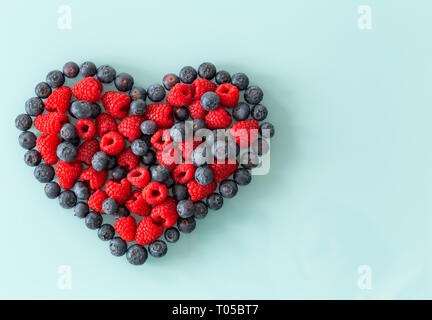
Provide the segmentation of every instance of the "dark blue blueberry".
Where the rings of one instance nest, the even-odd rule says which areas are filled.
[[[268,116],[268,111],[267,109],[264,105],[260,104],[258,104],[254,106],[251,111],[252,118],[258,121],[266,120],[264,119]]]
[[[266,138],[273,137],[275,132],[275,128],[274,127],[271,123],[267,122],[263,122],[260,126],[259,128],[259,132],[262,137]]]
[[[167,228],[164,232],[164,236],[167,242],[172,243],[174,243],[178,241],[180,236],[180,233],[177,228],[173,227],[169,227],[171,228]]]
[[[113,199],[112,198],[108,198],[103,201],[102,206],[103,211],[107,214],[113,214],[117,212],[119,207],[118,206],[117,202]]]
[[[171,73],[164,76],[162,82],[164,86],[167,90],[171,90],[176,84],[180,82],[180,80],[178,76],[174,74]]]
[[[115,156],[109,156],[109,158],[108,163],[106,168],[107,170],[111,170],[115,168],[117,165],[117,157]]]
[[[63,139],[68,141],[76,138],[77,137],[77,133],[76,129],[74,125],[70,123],[65,123],[61,128],[60,133],[60,137]]]
[[[140,265],[144,264],[147,259],[148,256],[147,249],[141,245],[137,244],[134,244],[127,249],[126,256],[128,262],[133,265]]]
[[[67,141],[69,142],[76,147],[78,147],[79,146],[81,141],[79,137],[74,137],[76,138],[73,138]],[[65,141],[67,140],[63,140],[61,141]]]
[[[167,245],[163,240],[156,240],[156,241],[152,243],[148,246],[148,250],[151,256],[152,255],[153,257],[157,257],[157,258],[165,256],[168,250]]]
[[[231,84],[235,85],[239,90],[243,90],[247,88],[249,84],[249,79],[246,74],[242,73],[237,73],[231,76]]]
[[[235,181],[230,179],[228,179],[223,181],[222,181],[219,186],[219,191],[222,196],[226,198],[230,198],[234,197],[237,193],[238,191],[238,187]]]
[[[208,163],[209,163],[211,157],[209,148],[210,148],[207,144],[203,143],[197,147],[192,153],[192,161],[194,165],[198,166],[202,166]]]
[[[243,102],[239,102],[234,108],[232,114],[235,120],[240,121],[247,120],[250,114],[250,109],[249,105]]]
[[[25,149],[29,150],[35,147],[37,138],[33,132],[27,131],[23,131],[19,136],[19,145]]]
[[[126,178],[127,174],[127,170],[124,167],[120,166],[116,166],[112,171],[112,178],[116,181],[120,181],[125,178]]]
[[[248,185],[251,181],[252,178],[251,175],[250,171],[244,168],[238,168],[234,173],[234,181],[239,185]]]
[[[48,198],[53,199],[58,197],[61,191],[61,189],[58,183],[54,182],[50,182],[45,185],[44,190],[45,193]]]
[[[128,217],[130,214],[129,210],[124,206],[119,206],[118,210],[113,215],[116,219],[125,218],[123,217]]]
[[[24,162],[29,166],[34,167],[40,164],[42,157],[38,150],[33,149],[27,151],[24,156]]]
[[[214,178],[213,171],[207,166],[203,166],[197,168],[194,175],[195,179],[199,184],[204,185],[208,185],[212,182]]]
[[[178,228],[180,232],[186,233],[190,233],[194,230],[196,226],[196,222],[194,218],[192,217],[188,217],[190,218],[179,218],[177,222],[177,228]]]
[[[201,119],[194,119],[193,122],[193,131],[194,133],[201,129],[202,129],[206,128],[205,121]]]
[[[93,62],[87,61],[83,63],[82,63],[80,67],[80,72],[83,77],[90,77],[96,75],[97,71],[96,65]]]
[[[189,66],[186,66],[182,68],[179,73],[179,77],[182,82],[187,84],[191,84],[197,77],[197,73],[195,69],[193,67]]]
[[[25,110],[28,115],[33,116],[37,116],[43,113],[44,109],[44,104],[42,100],[40,98],[36,97],[32,97],[25,102]]]
[[[253,143],[252,148],[252,150],[257,154],[260,156],[268,153],[269,149],[269,145],[267,141],[261,138],[259,138]]]
[[[180,142],[184,141],[185,137],[185,123],[183,122],[176,122],[170,129],[170,135],[173,141],[176,142]]]
[[[92,161],[92,165],[95,170],[97,171],[101,171],[107,168],[110,158],[108,155],[101,151],[99,151],[93,155]]]
[[[114,235],[115,235],[115,231],[112,225],[108,224],[103,224],[99,229],[97,233],[98,237],[103,241],[107,241],[113,239]]]
[[[48,98],[52,91],[51,87],[45,82],[41,82],[37,84],[35,88],[35,93],[37,97],[44,99]]]
[[[122,256],[126,253],[127,249],[127,243],[119,237],[114,237],[111,241],[110,239],[109,247],[111,254],[115,256]]]
[[[223,197],[218,193],[213,193],[207,197],[207,207],[213,210],[219,210],[223,205]]]
[[[230,74],[226,71],[220,71],[216,73],[215,79],[216,83],[220,85],[220,84],[229,83],[230,83],[231,79],[231,78]]]
[[[125,92],[131,90],[134,83],[134,79],[133,78],[130,74],[126,73],[121,73],[117,75],[114,82],[116,88],[120,91]]]
[[[188,119],[189,117],[189,110],[185,107],[178,107],[174,109],[174,115],[176,119],[180,121],[184,121]]]
[[[91,191],[87,183],[81,181],[77,181],[79,182],[76,182],[73,188],[73,190],[76,195],[78,199],[82,199],[85,200],[89,198],[91,194]]]
[[[132,101],[139,100],[145,100],[147,96],[147,92],[144,88],[140,87],[133,87],[130,92],[129,95],[130,96]]]
[[[204,202],[200,201],[194,203],[195,210],[194,215],[195,219],[202,219],[206,217],[208,212],[208,208],[206,204]]]
[[[91,113],[90,118],[96,118],[102,111],[101,106],[97,103],[91,103],[90,105]]]
[[[257,155],[253,152],[251,152],[249,151],[242,154],[240,158],[240,163],[244,168],[249,169],[256,168],[259,164],[259,159]]]
[[[188,199],[189,200],[182,200],[177,203],[177,212],[180,218],[188,218],[193,216],[194,214],[194,204],[192,200]]]
[[[263,91],[257,86],[249,86],[244,93],[244,98],[246,101],[247,102],[254,105],[258,104],[262,101],[263,97]]]
[[[144,115],[145,111],[146,111],[147,105],[145,101],[141,99],[137,99],[139,100],[133,100],[130,105],[130,108],[131,114],[140,116]]]
[[[89,118],[92,116],[94,107],[92,107],[92,103],[86,101],[78,100],[72,103],[70,108],[70,112],[75,118],[80,119],[84,119]]]
[[[103,220],[103,219],[100,213],[92,211],[88,213],[85,218],[85,224],[88,228],[93,230],[101,227]]]
[[[15,124],[16,128],[22,131],[26,131],[31,128],[32,124],[32,118],[27,114],[21,114],[17,116],[15,120]]]
[[[77,203],[74,209],[74,215],[79,218],[84,218],[88,215],[89,211],[89,207],[87,203],[82,202],[78,202],[80,203]]]
[[[218,95],[214,92],[210,91],[205,93],[201,96],[200,102],[202,106],[205,110],[210,111],[215,110],[220,104],[220,99]]]
[[[173,187],[173,186],[175,183],[172,177],[171,176],[162,182],[164,183],[162,184],[165,184],[167,188],[169,188]]]
[[[203,62],[198,68],[198,73],[201,78],[204,78],[210,80],[214,78],[216,74],[216,69],[215,65],[209,62]]]
[[[158,129],[158,128],[155,122],[151,120],[146,120],[142,122],[140,128],[142,133],[146,135],[153,135]]]
[[[62,72],[58,70],[54,70],[54,71],[49,72],[46,77],[46,81],[50,87],[54,88],[62,87],[65,82],[65,78]]]
[[[166,167],[162,165],[157,165],[150,167],[150,172],[152,180],[159,182],[162,182],[169,178],[171,173],[170,174],[170,170]]]
[[[146,154],[147,153],[149,149],[149,145],[144,140],[138,139],[134,141],[133,141],[131,145],[131,147],[132,153],[133,153],[138,156],[142,156]]]
[[[70,78],[74,78],[78,75],[79,71],[80,70],[78,65],[74,62],[70,61],[71,62],[67,62],[63,67],[63,73],[66,77]]]
[[[73,192],[69,190],[65,190],[61,192],[58,198],[59,199],[59,203],[62,208],[69,209],[73,208],[77,203],[77,198],[74,192]]]
[[[240,148],[239,147],[236,143],[234,139],[228,137],[224,137],[226,138],[222,140],[217,140],[212,146],[212,153],[215,158],[219,160],[230,159],[235,159],[239,153],[240,152]]]
[[[153,84],[152,86],[151,84],[147,90],[147,95],[150,100],[154,102],[158,102],[164,99],[165,95],[165,90],[163,86],[159,84]]]
[[[152,165],[154,164],[156,160],[156,156],[154,151],[153,150],[149,150],[146,154],[142,156],[142,162],[146,165]]]
[[[64,161],[67,162],[72,162],[76,157],[78,152],[76,147],[71,143],[69,142],[63,142],[58,145],[56,153],[59,159]]]
[[[179,200],[184,200],[189,198],[188,190],[186,186],[181,184],[175,184],[173,187],[173,194],[176,199],[176,200],[181,201]]]
[[[115,79],[116,75],[116,70],[112,67],[108,65],[101,65],[97,70],[96,77],[103,83],[109,83],[113,81]]]

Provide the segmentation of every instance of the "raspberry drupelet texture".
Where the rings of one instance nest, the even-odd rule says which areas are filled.
[[[80,100],[91,102],[98,102],[101,98],[101,94],[103,87],[100,81],[93,77],[86,77],[72,87],[72,92],[74,96]]]
[[[131,193],[131,186],[130,182],[126,179],[123,179],[119,182],[116,181],[111,179],[105,185],[105,191],[109,197],[115,200],[118,204],[123,205],[128,199]]]
[[[153,205],[159,204],[166,200],[168,193],[167,187],[163,184],[158,182],[151,182],[142,190],[142,194],[144,199],[148,204]]]
[[[136,233],[135,240],[138,244],[144,245],[148,245],[156,240],[163,234],[164,228],[164,227],[153,222],[152,218],[150,217],[144,217],[140,222],[137,227]]]
[[[119,219],[115,221],[114,225],[114,229],[124,241],[129,242],[134,240],[136,231],[136,223],[135,219],[131,216],[127,216],[129,217],[124,217]]]
[[[54,90],[47,99],[44,104],[45,104],[45,109],[50,112],[58,112],[65,113],[69,108],[72,94],[70,88],[66,86],[62,86]]]
[[[95,136],[96,132],[96,128],[95,124],[92,120],[88,119],[79,119],[76,123],[76,129],[78,137],[84,140],[88,140],[93,138]]]
[[[118,131],[123,137],[127,138],[129,142],[133,142],[141,136],[141,131],[140,127],[141,123],[145,120],[144,117],[135,115],[131,115],[122,120],[118,125]]]
[[[174,123],[173,110],[171,105],[167,103],[157,103],[155,104],[149,104],[144,115],[145,119],[154,121],[159,128],[171,128]]]
[[[176,107],[184,106],[189,104],[192,100],[192,93],[191,89],[188,84],[181,83],[177,83],[169,92],[167,97],[167,101],[171,106]]]
[[[121,119],[126,117],[128,114],[130,106],[130,102],[131,100],[129,96],[125,93],[112,91],[107,91],[102,97],[102,102],[104,107],[107,112],[115,118]]]
[[[106,170],[98,171],[93,168],[91,166],[83,170],[80,176],[80,180],[87,183],[91,190],[96,190],[102,187],[103,187],[108,176],[108,172]]]
[[[57,163],[58,159],[57,153],[56,152],[57,148],[61,141],[59,137],[55,134],[44,133],[36,139],[36,147],[45,162],[50,165]]]
[[[93,155],[97,152],[100,151],[99,142],[95,139],[91,139],[83,142],[78,148],[77,160],[81,161],[88,165],[90,165],[92,160]]]
[[[114,118],[110,115],[106,113],[101,113],[96,119],[96,131],[98,136],[101,137],[107,133],[111,131],[117,132],[118,131],[117,126],[117,124]]]
[[[129,211],[137,215],[142,216],[147,216],[149,215],[151,211],[151,207],[144,199],[141,192],[138,190],[134,190],[129,198],[126,203],[126,206]]]
[[[119,133],[114,131],[109,131],[111,132],[108,132],[101,138],[100,145],[101,150],[107,154],[113,156],[121,153],[125,147],[125,143],[124,139]]]
[[[167,197],[167,199],[162,203],[154,206],[151,212],[151,217],[155,223],[161,225],[165,228],[169,228],[173,226],[177,222],[178,218],[177,207],[177,201],[171,197]]]
[[[61,160],[56,164],[55,170],[59,184],[63,189],[71,189],[80,176],[82,169],[82,164],[77,160],[70,162],[66,162]]]
[[[46,133],[57,134],[60,132],[61,128],[64,124],[69,122],[68,116],[66,114],[59,112],[49,112],[51,113],[40,114],[35,118],[34,123],[35,128],[41,132]]]

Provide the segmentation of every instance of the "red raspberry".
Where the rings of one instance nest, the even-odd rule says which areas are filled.
[[[131,216],[127,216],[129,217],[124,217],[119,219],[115,221],[114,225],[114,229],[124,241],[129,242],[134,240],[136,231],[136,223],[135,219]]]
[[[138,166],[140,160],[138,156],[133,153],[130,147],[129,147],[123,151],[118,155],[117,162],[119,166],[125,167],[126,170],[129,171],[133,169]]]
[[[78,137],[84,140],[88,140],[93,138],[94,137],[96,132],[96,128],[95,124],[92,120],[88,119],[79,119],[76,123],[76,128]]]
[[[97,134],[100,138],[101,137],[108,132],[112,131],[116,132],[118,131],[117,126],[117,124],[114,118],[110,115],[105,113],[101,113],[96,119],[96,128]]]
[[[148,245],[152,243],[156,240],[163,234],[164,228],[163,226],[155,224],[151,218],[149,217],[144,217],[140,222],[138,225],[136,232],[135,241],[139,244],[144,245]]]
[[[236,160],[236,163],[231,164],[229,163],[217,163],[209,164],[209,167],[212,171],[214,175],[214,181],[218,183],[226,179],[233,174],[236,169],[238,168],[238,164]]]
[[[80,176],[82,169],[82,164],[77,160],[70,162],[66,162],[61,160],[56,164],[55,170],[59,184],[63,189],[71,189]]]
[[[189,104],[192,100],[192,93],[191,89],[187,84],[181,83],[177,83],[169,92],[167,96],[167,101],[171,106],[176,107],[184,106]]]
[[[56,134],[60,132],[61,128],[64,124],[69,122],[69,118],[65,113],[55,112],[51,112],[49,113],[41,114],[36,117],[34,121],[34,125],[36,129],[37,129],[41,132],[47,133]]]
[[[158,129],[153,135],[150,140],[151,143],[153,147],[157,150],[162,150],[168,145],[172,143],[172,139],[170,135],[170,133],[168,129]]]
[[[136,167],[129,172],[127,176],[128,181],[135,187],[141,189],[145,187],[150,181],[151,177],[149,172],[146,168],[142,167]]]
[[[232,121],[231,115],[221,106],[218,107],[218,108],[214,110],[209,112],[205,118],[205,123],[208,129],[212,130],[217,129],[227,128],[231,123]]]
[[[188,107],[191,118],[195,120],[195,119],[199,119],[204,120],[206,116],[208,113],[208,111],[204,109],[201,105],[200,100],[194,100]]]
[[[130,98],[126,93],[111,91],[107,91],[102,97],[102,102],[105,109],[109,114],[116,118],[120,119],[126,117],[128,114],[130,106]]]
[[[88,202],[89,207],[94,211],[104,214],[102,207],[103,201],[107,199],[108,197],[104,190],[98,189],[89,197]]]
[[[187,183],[188,192],[192,201],[196,202],[208,196],[213,193],[216,189],[217,185],[215,181],[213,181],[208,185],[205,186],[200,184],[194,179]]]
[[[184,141],[177,143],[177,144],[180,149],[182,153],[182,158],[186,160],[191,160],[192,153],[202,142],[202,140],[197,137],[189,137]],[[195,140],[195,139],[199,139],[200,140]]]
[[[83,182],[87,182],[91,190],[96,190],[100,188],[104,185],[106,180],[108,176],[108,172],[106,170],[98,171],[97,171],[91,166],[85,169],[84,169],[80,176],[80,180]]]
[[[60,138],[57,136],[59,135],[53,134],[44,133],[40,136],[39,136],[36,142],[36,147],[41,154],[42,157],[45,162],[50,165],[57,163],[58,159],[56,151],[58,146],[61,142]]]
[[[85,163],[90,166],[93,155],[100,150],[99,146],[99,142],[95,139],[85,140],[80,146],[79,145],[77,157],[76,159]]]
[[[198,78],[200,79],[195,79],[190,86],[192,91],[192,93],[194,100],[200,100],[202,95],[207,92],[216,90],[216,83],[215,85],[212,81],[202,78]]]
[[[90,102],[98,102],[101,98],[101,94],[103,87],[100,81],[93,77],[86,77],[72,87],[72,94],[80,100],[84,100]]]
[[[171,106],[167,103],[157,103],[155,104],[150,104],[148,105],[145,113],[144,116],[146,120],[153,120],[159,128],[170,128],[174,124],[173,111]]]
[[[257,120],[249,119],[238,122],[231,127],[229,133],[234,137],[236,137],[236,142],[240,148],[245,148],[249,147],[253,143],[254,143],[258,136],[259,124]]]
[[[171,144],[171,145],[166,146],[164,150],[161,151],[159,150],[156,151],[156,158],[159,163],[167,167],[171,171],[175,168],[176,164],[180,163],[181,157],[181,152],[175,145]]]
[[[180,164],[175,167],[172,173],[172,177],[175,182],[181,184],[185,184],[194,178],[195,170],[196,170],[196,166],[192,164],[188,164],[184,163],[185,164]]]
[[[105,185],[105,191],[109,197],[115,200],[118,204],[123,205],[128,199],[130,195],[131,191],[131,185],[127,179],[123,179],[119,182],[117,182],[111,179]]]
[[[164,184],[156,182],[151,182],[142,190],[142,194],[144,199],[148,204],[153,205],[161,203],[166,199],[168,192],[167,188]]]
[[[62,86],[54,90],[51,94],[46,100],[44,104],[45,104],[45,109],[50,112],[54,112],[55,111],[63,113],[67,111],[69,109],[71,97],[72,95],[70,88],[66,86]]]
[[[107,154],[113,156],[118,154],[123,150],[125,146],[125,142],[123,137],[117,132],[113,131],[111,131],[107,133],[101,138],[100,145],[101,150]]]
[[[146,216],[150,215],[151,207],[144,199],[141,192],[137,190],[134,190],[128,201],[126,202],[126,206],[130,212],[140,216]]]
[[[131,115],[122,120],[118,125],[118,132],[126,138],[128,139],[128,141],[132,143],[134,141],[140,137],[141,135],[140,124],[144,121],[144,117],[136,115]]]
[[[237,87],[233,85],[228,83],[225,83],[218,86],[215,92],[217,93],[220,99],[220,104],[223,106],[230,108],[234,107],[237,103],[239,98],[239,90]]]
[[[151,217],[155,223],[164,227],[165,228],[169,228],[173,226],[177,222],[178,216],[176,206],[177,208],[177,202],[173,197],[168,197],[164,202],[153,207],[151,211]]]

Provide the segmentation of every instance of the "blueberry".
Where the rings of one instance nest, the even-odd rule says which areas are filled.
[[[262,104],[258,104],[254,106],[251,111],[252,118],[258,121],[261,121],[266,119],[268,112],[267,108],[263,105]]]
[[[178,107],[174,109],[174,115],[176,119],[180,121],[184,121],[188,119],[189,117],[189,110],[185,107]]]
[[[238,168],[234,173],[234,180],[237,184],[241,186],[245,186],[249,184],[251,182],[252,178],[250,171],[244,168]]]
[[[201,129],[202,129],[206,128],[205,121],[201,119],[194,119],[193,122],[193,131],[194,133]]]
[[[230,198],[234,197],[237,193],[238,189],[238,187],[235,181],[230,179],[228,179],[223,181],[222,181],[219,186],[219,191],[222,196],[226,198]]]
[[[114,68],[108,65],[101,65],[97,70],[96,75],[99,80],[103,83],[108,83],[112,82],[115,78],[116,76],[116,72]]]
[[[165,184],[167,188],[169,188],[173,187],[175,183],[172,177],[171,176],[169,177],[165,180],[164,179],[163,184]]]
[[[147,254],[147,249],[143,247],[144,246],[137,244],[133,244],[135,245],[130,246],[126,253],[126,258],[129,263],[135,266],[142,265],[147,260],[148,252]]]
[[[130,96],[132,101],[139,100],[145,100],[147,96],[147,92],[144,88],[140,87],[133,87],[129,93],[129,97]]]
[[[150,85],[147,91],[147,95],[150,100],[154,102],[158,102],[164,99],[165,95],[165,90],[163,86],[159,84],[152,84],[154,85]]]
[[[117,212],[118,210],[118,206],[117,202],[113,199],[112,198],[108,198],[103,201],[102,206],[103,211],[107,214],[113,214]]]
[[[207,207],[213,210],[219,210],[223,205],[223,197],[218,193],[213,193],[207,197]]]
[[[197,77],[197,73],[195,69],[193,67],[189,66],[186,66],[182,68],[179,73],[179,77],[182,82],[187,84],[191,84]]]
[[[97,71],[96,65],[93,62],[87,61],[83,63],[82,63],[80,67],[80,72],[83,77],[90,77],[96,75]]]
[[[261,138],[259,138],[253,143],[252,148],[252,150],[257,154],[260,156],[268,153],[269,149],[269,145],[267,141]]]
[[[257,155],[253,152],[246,152],[242,154],[240,158],[240,163],[243,167],[247,169],[251,169],[257,167],[259,164],[259,159]]]
[[[77,100],[72,103],[70,107],[70,112],[75,118],[80,119],[84,119],[89,118],[92,116],[93,110],[92,104],[90,102],[79,100]]]
[[[114,235],[115,235],[115,231],[112,225],[108,224],[103,224],[99,229],[97,233],[98,237],[103,241],[107,241],[113,239]]]
[[[210,91],[203,94],[200,100],[200,102],[202,106],[205,110],[210,111],[215,110],[220,104],[220,99],[218,95],[214,92]]]
[[[145,111],[146,111],[147,105],[145,101],[141,99],[137,99],[139,100],[133,100],[130,105],[130,110],[133,115],[137,115],[140,116],[144,115]]]
[[[155,122],[151,120],[146,120],[142,122],[140,126],[141,132],[146,135],[153,135],[158,129],[158,128]]]
[[[186,233],[190,233],[194,230],[196,226],[196,222],[194,218],[192,217],[188,217],[190,218],[179,218],[177,222],[177,228],[178,228],[180,232]]]
[[[235,85],[239,90],[243,90],[247,88],[249,84],[249,79],[246,74],[242,73],[237,73],[231,76],[231,84]]]
[[[208,185],[212,182],[214,178],[213,171],[207,166],[203,166],[197,168],[194,175],[195,179],[199,184],[204,185]]]
[[[202,166],[208,163],[210,159],[210,154],[208,145],[204,143],[202,143],[202,144],[195,148],[195,149],[192,153],[192,161],[194,165],[198,166]]]
[[[69,140],[74,139],[77,137],[77,133],[76,129],[74,125],[70,123],[65,123],[61,128],[60,133],[60,137],[65,140]]]
[[[157,258],[165,256],[168,250],[167,245],[163,240],[156,240],[148,246],[148,250],[151,256],[152,255],[153,257],[157,257]]]
[[[180,234],[177,228],[173,227],[169,227],[171,228],[167,228],[164,233],[164,236],[167,242],[172,243],[174,243],[178,241],[180,236]]]
[[[128,217],[130,214],[129,210],[124,206],[119,206],[118,210],[112,215],[117,219],[119,219],[124,217]]]
[[[153,150],[149,150],[146,154],[142,156],[142,162],[146,165],[152,165],[154,164],[156,160],[156,156],[154,151]]]
[[[101,106],[97,103],[90,103],[90,105],[91,113],[90,118],[95,118],[100,115],[102,111]]]
[[[181,184],[175,184],[173,187],[173,194],[177,201],[188,199],[187,198],[189,197],[188,190],[186,186]]]
[[[45,185],[44,190],[45,193],[48,198],[53,199],[58,197],[61,191],[61,189],[58,183],[54,182],[50,182]]]
[[[42,100],[40,98],[36,97],[32,97],[25,102],[25,110],[28,115],[33,116],[37,116],[43,113],[44,109],[44,104]]]
[[[126,242],[119,237],[115,237],[110,241],[109,246],[109,248],[112,255],[117,256],[121,256],[125,254],[127,250],[127,246]]]
[[[71,62],[67,62],[63,67],[63,73],[66,77],[70,78],[74,78],[78,75],[79,71],[79,67],[75,62],[69,61]]]
[[[92,165],[95,170],[97,171],[101,171],[107,168],[108,164],[110,160],[110,157],[103,152],[101,150],[93,155],[92,161]]]
[[[163,182],[164,181],[170,177],[170,170],[166,167],[162,165],[156,165],[151,167],[150,168],[151,178],[155,181],[159,182]]]
[[[51,87],[45,82],[41,82],[37,84],[35,88],[35,92],[36,96],[43,99],[48,98],[52,91]]]
[[[182,200],[178,202],[177,207],[177,212],[180,218],[188,218],[193,216],[194,214],[194,203],[191,201],[193,200]]]
[[[66,142],[69,142],[76,147],[78,147],[79,146],[81,141],[79,137],[75,137],[75,138],[70,139]],[[62,140],[62,142],[65,141],[67,140]]]
[[[217,140],[212,146],[212,153],[215,158],[219,160],[231,159],[235,159],[239,153],[240,149],[233,138],[225,137],[225,139],[221,140]]]
[[[15,124],[16,128],[22,131],[26,131],[31,128],[32,124],[32,118],[27,114],[21,114],[17,116],[15,120]]]
[[[89,207],[87,203],[82,202],[78,202],[75,207],[74,210],[74,215],[79,218],[84,218],[88,215],[89,211]]]
[[[250,114],[250,109],[249,105],[243,102],[239,102],[234,108],[232,114],[235,120],[240,121],[247,120]]]
[[[198,68],[198,73],[201,78],[204,78],[210,80],[214,78],[216,74],[216,69],[215,65],[209,62],[203,62]]]
[[[263,122],[260,126],[259,131],[260,135],[265,138],[270,138],[274,136],[275,130],[274,126],[271,123],[267,122]]]
[[[33,149],[27,151],[24,156],[24,162],[29,166],[34,167],[40,164],[42,157],[38,150]]]
[[[121,166],[116,166],[112,171],[112,177],[114,180],[119,182],[120,181],[125,178],[126,178],[127,174],[127,170],[125,168]]]
[[[195,219],[201,219],[205,218],[208,212],[208,208],[206,204],[204,202],[200,201],[194,203],[195,209],[194,215]]]
[[[142,156],[146,154],[148,152],[149,148],[148,144],[143,140],[139,139],[136,140],[131,143],[131,147],[132,153],[133,153],[138,156]]]
[[[91,191],[86,182],[79,181],[77,182],[76,182],[73,188],[73,190],[76,195],[78,199],[82,199],[85,200],[89,198],[91,194]]]
[[[72,208],[76,205],[77,201],[77,197],[76,197],[75,193],[69,190],[65,190],[61,192],[58,198],[59,199],[59,203],[62,208],[68,209]]]
[[[184,141],[185,137],[185,123],[183,122],[177,122],[179,123],[175,123],[170,129],[170,135],[173,141],[176,142],[180,142]]]
[[[244,93],[244,97],[247,103],[254,104],[254,105],[258,104],[262,101],[263,97],[263,91],[257,86],[249,86]]]
[[[51,86],[53,88],[57,88],[62,86],[65,82],[65,78],[62,72],[58,70],[54,70],[54,71],[49,72],[46,77],[46,81],[50,87]]]
[[[176,84],[180,82],[180,80],[178,76],[174,74],[171,73],[164,76],[162,82],[164,86],[167,90],[171,90]]]
[[[58,145],[56,153],[59,159],[64,161],[67,162],[72,162],[76,157],[78,152],[76,147],[71,143],[69,142],[63,142]]]
[[[117,160],[116,156],[109,156],[109,158],[108,163],[106,168],[107,170],[111,170],[115,168],[117,165]]]
[[[100,213],[92,211],[88,213],[85,218],[85,224],[88,228],[93,230],[101,227],[103,220],[103,219]]]
[[[36,140],[37,140],[36,136],[33,132],[27,131],[23,131],[19,136],[19,143],[22,148],[30,150],[36,146]]]
[[[218,71],[215,78],[216,83],[220,85],[220,84],[229,83],[230,83],[231,79],[231,78],[230,74],[226,71]]]
[[[134,79],[133,78],[130,74],[126,73],[121,73],[117,75],[114,82],[116,88],[120,91],[124,92],[129,91],[131,90],[134,83]]]

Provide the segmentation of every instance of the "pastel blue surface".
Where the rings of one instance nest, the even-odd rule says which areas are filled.
[[[216,298],[293,299],[432,298],[431,230],[432,46],[430,39],[432,2],[424,0],[412,2],[367,0],[297,1],[86,1],[76,0],[19,2],[8,0],[0,2],[0,18],[2,74],[0,78],[1,102],[0,134],[2,138],[0,163],[1,173],[0,193],[2,221],[1,233],[0,298],[77,298],[207,299]],[[178,72],[183,65],[197,66],[204,61],[212,61],[220,68],[232,72],[245,71],[265,92],[264,104],[270,109],[269,121],[275,124],[277,132],[272,142],[271,173],[265,176],[254,177],[252,185],[242,188],[234,200],[226,201],[221,212],[212,212],[191,235],[183,235],[163,259],[149,258],[145,266],[133,267],[123,258],[112,257],[104,243],[78,219],[43,194],[43,185],[35,181],[32,169],[23,164],[23,151],[17,144],[18,131],[13,126],[15,116],[24,110],[24,101],[33,94],[33,88],[50,70],[59,68],[69,60],[112,64],[118,71],[131,72],[139,85],[147,86],[160,80],[165,73]],[[360,30],[357,25],[358,7],[364,4],[372,8],[372,30]],[[62,30],[57,27],[58,7],[68,4],[72,10],[72,30]],[[58,289],[58,268],[62,265],[70,266],[72,273],[71,290]],[[358,268],[362,265],[368,265],[372,273],[371,289],[360,289]]]

